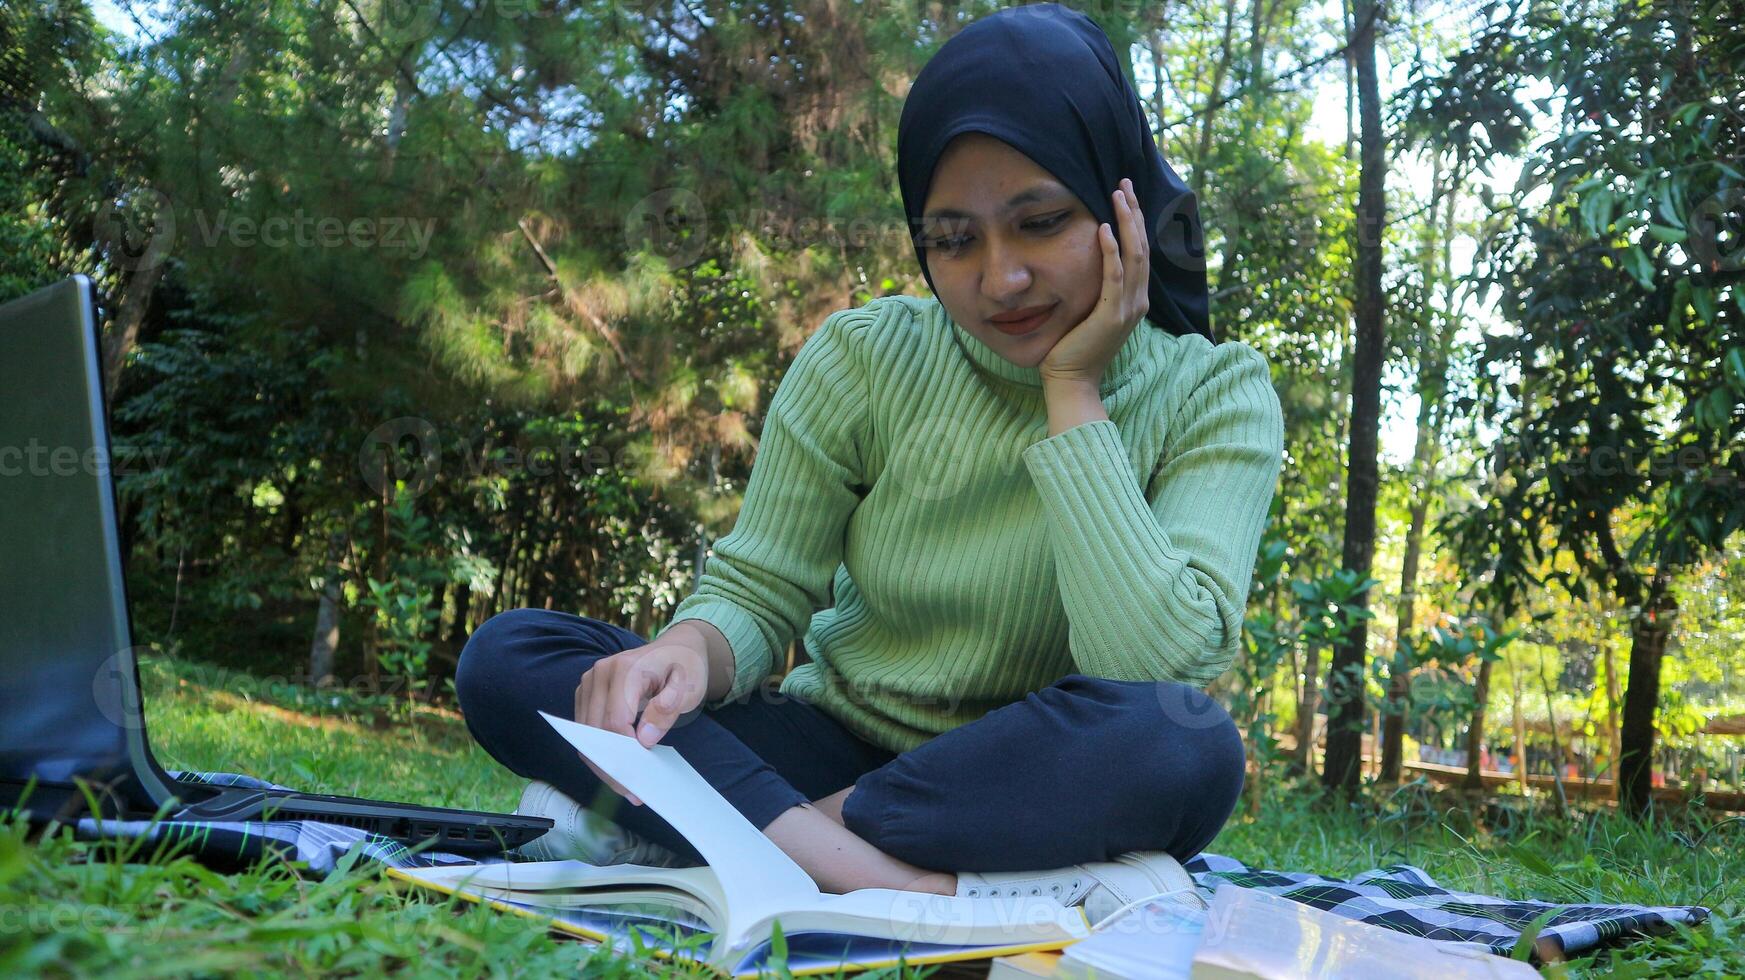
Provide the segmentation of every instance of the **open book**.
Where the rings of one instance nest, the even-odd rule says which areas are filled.
[[[540,712],[543,717],[586,758],[674,826],[708,863],[699,867],[593,866],[578,861],[508,862],[388,870],[395,878],[547,920],[554,928],[630,951],[636,944],[655,956],[691,959],[732,977],[756,976],[781,958],[794,975],[973,959],[1033,950],[1059,949],[1091,934],[1080,908],[1064,908],[1050,896],[995,902],[874,887],[838,895],[821,893],[810,876],[718,794],[670,745],[644,747],[635,739]],[[780,948],[773,940],[779,923]]]

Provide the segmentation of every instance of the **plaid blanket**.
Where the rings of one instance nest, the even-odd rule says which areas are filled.
[[[1228,857],[1204,853],[1184,864],[1202,893],[1209,897],[1218,880],[1262,890],[1344,916],[1431,939],[1483,944],[1499,955],[1509,956],[1522,932],[1543,913],[1555,910],[1537,934],[1535,960],[1568,958],[1622,938],[1670,932],[1674,923],[1695,925],[1707,920],[1709,909],[1698,906],[1656,907],[1628,905],[1559,904],[1529,900],[1513,900],[1445,889],[1418,867],[1400,864],[1369,870],[1344,880],[1307,873],[1258,870]]]
[[[1544,912],[1556,910],[1540,929],[1534,960],[1562,958],[1582,954],[1610,942],[1671,931],[1674,922],[1693,926],[1707,920],[1709,909],[1697,906],[1578,905],[1507,899],[1441,888],[1425,871],[1406,864],[1368,870],[1346,880],[1306,873],[1257,870],[1226,856],[1204,853],[1184,864],[1208,900],[1220,881],[1260,889],[1337,914],[1431,939],[1481,944],[1502,955],[1510,955],[1521,933]],[[304,864],[310,872],[325,874],[361,858],[397,868],[506,861],[410,848],[359,829],[310,821],[248,822],[98,821],[89,817],[78,820],[74,833],[82,839],[139,838],[167,845],[186,843],[194,855],[231,864],[253,862],[271,853]],[[284,790],[289,788],[234,773],[171,772],[175,778],[212,784]]]

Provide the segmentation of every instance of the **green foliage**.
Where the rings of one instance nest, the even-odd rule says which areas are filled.
[[[1471,476],[1484,484],[1482,501],[1452,511],[1439,527],[1477,584],[1483,605],[1510,617],[1533,590],[1555,584],[1578,602],[1595,586],[1630,613],[1633,665],[1626,701],[1621,775],[1627,809],[1645,807],[1664,638],[1677,613],[1669,581],[1728,548],[1745,521],[1744,399],[1726,370],[1742,331],[1740,224],[1745,182],[1731,162],[1745,153],[1745,120],[1730,108],[1745,99],[1745,45],[1727,5],[1648,2],[1625,5],[1499,0],[1483,7],[1472,42],[1440,75],[1419,78],[1410,94],[1412,130],[1463,159],[1501,145],[1524,153],[1520,178],[1509,198],[1491,204],[1496,232],[1483,243],[1473,280],[1512,328],[1486,334],[1474,407],[1496,436],[1487,466]],[[1530,85],[1549,93],[1528,105],[1521,95]]]
[[[52,281],[58,272],[57,242],[45,217],[44,204],[48,196],[48,184],[41,172],[30,165],[28,136],[16,119],[0,116],[0,189],[0,298],[21,295]]]
[[[1277,677],[1297,640],[1288,622],[1282,622],[1267,609],[1252,602],[1244,624],[1244,654],[1234,666],[1234,682],[1230,686],[1228,710],[1242,732],[1248,756],[1262,774],[1269,773],[1280,761],[1279,740],[1274,734],[1279,714],[1272,706]],[[1256,564],[1253,594],[1258,597],[1277,587],[1288,553],[1288,544],[1273,532],[1263,537]],[[1251,794],[1257,789],[1256,783],[1250,782],[1247,787]],[[1269,785],[1271,780],[1265,780],[1259,786]]]
[[[1441,730],[1466,721],[1479,703],[1469,672],[1482,664],[1502,662],[1505,648],[1520,635],[1519,631],[1496,632],[1484,616],[1474,616],[1452,630],[1439,625],[1402,639],[1389,659],[1376,658],[1371,665],[1375,683],[1371,689],[1376,705],[1383,713],[1407,715]],[[1405,676],[1404,700],[1389,697],[1380,692],[1393,691],[1392,679]]]
[[[1319,657],[1323,650],[1330,650],[1345,640],[1358,624],[1374,618],[1375,613],[1361,596],[1380,582],[1363,576],[1349,569],[1340,569],[1325,576],[1307,580],[1292,580],[1289,585],[1295,600],[1297,615],[1296,633],[1305,657]],[[1363,663],[1358,663],[1348,672],[1329,672],[1326,678],[1327,695],[1324,704],[1329,707],[1365,697]]]
[[[367,592],[361,604],[374,612],[382,640],[375,654],[385,672],[403,682],[408,710],[413,699],[426,688],[434,634],[442,611],[438,603],[440,591],[448,585],[488,583],[497,573],[487,558],[468,553],[463,542],[444,541],[444,528],[415,510],[415,495],[401,490],[390,503],[383,518],[389,523],[391,555],[388,577],[384,580],[366,577]]]
[[[1554,96],[1538,105],[1555,126],[1531,147],[1515,195],[1497,208],[1508,220],[1487,244],[1481,290],[1497,295],[1516,332],[1487,334],[1484,359],[1494,368],[1481,382],[1484,419],[1500,429],[1491,467],[1498,481],[1492,502],[1459,515],[1449,530],[1474,557],[1488,553],[1497,571],[1491,585],[1500,608],[1511,610],[1551,538],[1576,559],[1575,573],[1553,571],[1577,599],[1585,594],[1584,580],[1618,588],[1626,602],[1643,601],[1643,566],[1685,567],[1720,548],[1745,521],[1745,462],[1735,450],[1744,402],[1725,369],[1739,330],[1739,310],[1725,299],[1736,291],[1738,236],[1730,223],[1745,192],[1729,161],[1745,150],[1745,125],[1723,107],[1745,98],[1745,76],[1738,72],[1740,41],[1717,7],[1644,4],[1621,10],[1521,2],[1488,5],[1473,46],[1444,77],[1425,81],[1416,93],[1420,119],[1464,155],[1480,137],[1513,145],[1534,111],[1515,94],[1524,78],[1544,79]],[[1631,507],[1643,508],[1650,521],[1632,541],[1614,542],[1609,516]],[[1679,61],[1666,57],[1670,39]]]

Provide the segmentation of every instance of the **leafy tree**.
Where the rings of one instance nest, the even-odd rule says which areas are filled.
[[[1368,579],[1374,557],[1381,377],[1385,349],[1384,300],[1382,280],[1385,211],[1386,138],[1382,131],[1382,110],[1375,56],[1377,30],[1384,17],[1382,0],[1355,0],[1352,7],[1355,28],[1350,41],[1359,99],[1361,166],[1356,212],[1355,330],[1350,441],[1348,453],[1342,568],[1356,577]],[[1336,686],[1343,681],[1353,686],[1366,670],[1367,622],[1363,617],[1335,648],[1329,682],[1330,707],[1324,784],[1352,796],[1359,786],[1364,700],[1359,689]],[[1354,597],[1359,607],[1367,610],[1368,593]]]
[[[1452,517],[1448,531],[1471,569],[1494,563],[1493,596],[1498,609],[1515,609],[1545,540],[1574,557],[1575,571],[1552,573],[1578,598],[1590,583],[1611,592],[1630,617],[1629,684],[1624,703],[1621,802],[1632,813],[1646,810],[1662,660],[1678,608],[1672,584],[1678,573],[1722,549],[1745,520],[1745,459],[1738,451],[1741,401],[1745,401],[1745,350],[1740,347],[1739,207],[1745,178],[1733,165],[1745,149],[1743,43],[1723,6],[1554,4],[1525,1],[1484,6],[1470,50],[1415,90],[1419,117],[1460,155],[1517,147],[1535,124],[1534,108],[1553,117],[1554,132],[1531,147],[1516,193],[1498,206],[1510,219],[1485,248],[1482,288],[1496,293],[1515,332],[1486,335],[1485,360],[1499,369],[1482,384],[1482,418],[1498,432],[1485,503]],[[1641,532],[1622,540],[1617,516],[1628,509],[1644,516]],[[1551,96],[1529,107],[1520,93],[1529,79],[1550,85]]]

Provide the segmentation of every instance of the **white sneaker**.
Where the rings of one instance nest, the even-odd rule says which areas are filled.
[[[1054,870],[1034,872],[959,872],[957,878],[956,896],[980,899],[1004,899],[1044,895],[1054,897],[1063,907],[1081,906],[1093,926],[1131,905],[1158,896],[1200,908],[1205,904],[1195,889],[1194,881],[1177,860],[1162,851],[1131,851],[1117,856],[1113,861],[1078,864]]]
[[[693,863],[666,848],[645,839],[565,795],[551,784],[534,780],[523,792],[515,814],[546,817],[554,821],[554,827],[544,835],[521,846],[516,853],[533,861],[574,859],[596,866],[627,864],[661,867],[687,867]]]

